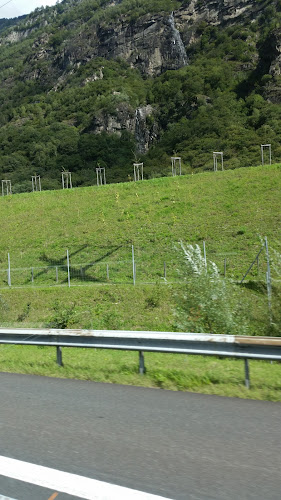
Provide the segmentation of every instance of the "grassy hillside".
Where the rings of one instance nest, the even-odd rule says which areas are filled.
[[[169,268],[176,259],[175,245],[180,239],[190,243],[206,243],[207,254],[221,267],[227,256],[227,276],[240,279],[261,245],[260,238],[267,236],[270,244],[276,247],[280,239],[280,206],[281,166],[275,166],[232,170],[214,173],[204,173],[172,178],[163,178],[135,183],[114,184],[98,187],[91,187],[14,195],[0,198],[2,233],[0,247],[0,261],[2,270],[7,268],[7,253],[10,253],[12,268],[45,267],[49,265],[66,265],[66,249],[70,249],[70,265],[93,263],[84,273],[97,282],[104,282],[101,266],[105,269],[107,262],[112,269],[118,263],[121,273],[116,272],[114,281],[131,281],[131,244],[135,245],[138,281],[154,281],[163,275],[163,262],[167,261],[167,276],[169,280]],[[44,278],[38,277],[34,284],[44,283]],[[27,284],[18,282],[15,274],[14,284]]]
[[[259,167],[152,180],[143,182],[14,195],[0,199],[2,229],[0,247],[1,271],[1,325],[70,327],[104,329],[177,331],[175,294],[182,296],[187,292],[181,274],[176,271],[182,268],[182,254],[178,247],[178,240],[202,246],[205,240],[208,257],[217,263],[223,276],[225,258],[227,259],[226,278],[231,278],[242,305],[247,305],[247,321],[251,320],[249,335],[280,334],[280,305],[281,295],[275,251],[280,251],[280,216],[281,166]],[[280,366],[262,362],[251,363],[252,387],[248,392],[243,385],[243,362],[173,355],[146,355],[147,374],[144,378],[138,374],[137,355],[133,353],[65,349],[63,356],[65,365],[62,369],[56,366],[54,349],[48,348],[2,346],[0,350],[0,369],[5,371],[77,378],[138,385],[280,401]],[[259,275],[254,267],[245,286],[235,284],[242,276],[257,253],[265,236],[269,239],[273,279],[273,311],[274,329],[269,325],[265,278],[265,255],[261,255]],[[132,243],[135,249],[137,280],[133,287],[131,252]],[[67,287],[66,248],[70,254],[71,287]],[[7,286],[7,252],[11,258],[11,288]],[[163,279],[165,260],[167,280]],[[30,281],[32,266],[34,282]],[[56,283],[56,267],[59,279]]]
[[[259,167],[152,180],[148,181],[27,194],[14,195],[0,198],[2,233],[0,248],[0,275],[3,298],[11,305],[4,313],[5,321],[44,324],[56,311],[56,300],[67,308],[75,303],[76,313],[69,311],[70,325],[107,328],[173,329],[173,289],[183,283],[179,272],[182,256],[178,242],[206,244],[207,257],[216,263],[223,276],[226,261],[226,278],[240,281],[261,246],[261,240],[267,235],[273,259],[275,251],[280,251],[280,217],[281,168],[278,164],[270,167]],[[253,307],[259,309],[266,299],[265,286],[266,259],[262,253],[259,264],[259,273],[256,265],[247,279],[254,280],[243,291],[252,296]],[[133,287],[132,262],[132,245],[134,245],[136,268],[136,287]],[[263,320],[256,313],[252,324],[264,334]],[[82,285],[69,290],[66,253],[68,248],[70,257],[70,274],[71,286]],[[11,290],[7,283],[7,262],[9,252],[11,263]],[[273,266],[272,271],[277,298],[278,274]],[[85,285],[100,285],[95,291]],[[161,318],[161,328],[157,327],[157,316]],[[154,315],[159,306],[161,313]],[[164,264],[166,269],[166,281],[164,277]],[[99,302],[101,308],[94,312]]]

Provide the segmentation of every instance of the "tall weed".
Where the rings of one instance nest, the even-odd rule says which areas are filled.
[[[238,334],[247,335],[249,327],[249,322],[246,311],[246,303],[241,300],[243,296],[243,290],[237,288],[234,282],[227,280],[221,276],[215,263],[210,260],[206,261],[198,245],[185,244],[180,241],[180,247],[183,257],[180,262],[179,272],[184,284],[184,292],[176,295],[177,309],[176,313],[177,321],[177,327],[182,331],[186,331],[202,333],[205,332],[217,334]]]

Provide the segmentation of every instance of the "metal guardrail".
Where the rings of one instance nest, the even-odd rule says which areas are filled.
[[[57,363],[62,366],[62,347],[76,347],[109,349],[139,351],[139,373],[145,373],[144,352],[158,352],[240,358],[245,359],[245,384],[249,388],[250,382],[248,359],[281,361],[281,338],[275,337],[255,337],[207,334],[141,331],[92,330],[34,329],[0,328],[0,344],[35,345],[53,346],[57,347]]]

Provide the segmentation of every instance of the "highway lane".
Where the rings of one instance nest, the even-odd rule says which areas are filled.
[[[244,500],[254,499],[281,500],[281,453],[280,436],[281,404],[158,390],[89,382],[0,373],[0,455],[48,467],[177,500]],[[32,493],[33,486],[0,476],[0,494],[19,500],[46,498],[49,491]],[[68,495],[58,494],[57,500],[69,499]]]

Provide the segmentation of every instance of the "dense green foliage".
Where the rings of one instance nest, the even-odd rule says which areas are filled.
[[[247,19],[233,26],[215,27],[203,22],[198,25],[196,42],[187,47],[189,65],[178,70],[168,71],[154,78],[144,75],[124,61],[101,58],[85,59],[74,67],[65,54],[78,53],[88,36],[98,28],[108,26],[121,18],[123,22],[133,26],[138,19],[150,13],[169,12],[188,3],[171,0],[124,0],[113,5],[106,0],[85,0],[81,2],[65,0],[53,8],[38,9],[15,27],[8,29],[6,36],[13,30],[20,38],[15,44],[7,41],[1,45],[0,60],[0,177],[11,179],[14,193],[31,190],[30,176],[36,173],[44,177],[44,188],[59,188],[61,169],[72,170],[76,186],[93,184],[95,165],[106,166],[108,182],[126,181],[131,173],[137,145],[131,129],[123,125],[118,133],[108,133],[105,124],[121,116],[134,117],[136,108],[150,103],[154,111],[147,119],[147,128],[156,124],[157,140],[142,159],[145,163],[145,176],[166,175],[170,168],[170,156],[175,152],[182,156],[185,172],[212,169],[212,150],[224,150],[226,167],[232,168],[260,164],[260,143],[271,143],[275,160],[281,158],[280,134],[281,130],[280,78],[269,73],[270,66],[277,54],[272,39],[278,35],[281,22],[281,1],[261,1],[264,7],[254,22]],[[34,48],[42,46],[43,57],[34,58]]]
[[[5,18],[1,18],[0,21],[0,32],[11,26],[15,26],[22,20],[27,16],[24,15],[9,19]]]

